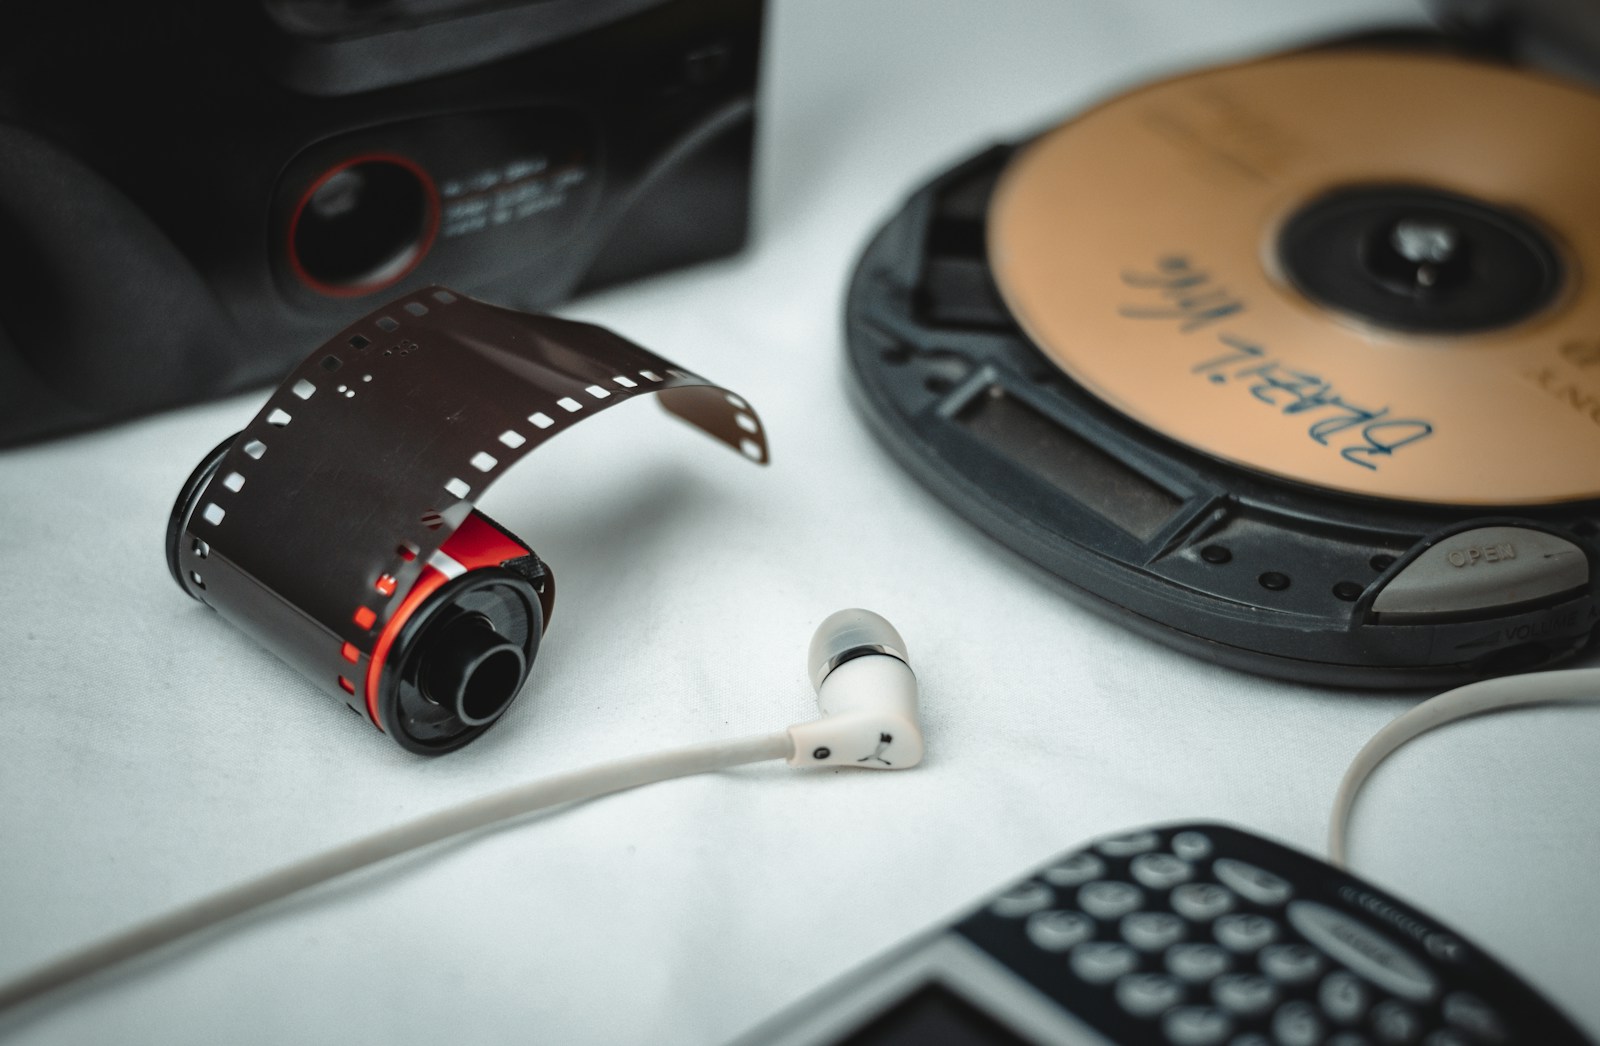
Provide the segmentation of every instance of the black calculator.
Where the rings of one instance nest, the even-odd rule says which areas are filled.
[[[1187,824],[1135,831],[1065,854],[995,894],[959,920],[879,958],[740,1041],[751,1046],[1030,1046],[1119,1043],[1185,1046],[1473,1046],[1582,1044],[1591,1042],[1567,1017],[1484,951],[1425,913],[1320,860],[1242,830],[1217,824]]]

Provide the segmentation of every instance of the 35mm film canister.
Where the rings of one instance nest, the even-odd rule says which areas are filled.
[[[553,609],[554,575],[527,544],[473,508],[473,502],[506,468],[552,435],[633,395],[656,392],[664,408],[759,464],[769,460],[760,420],[742,399],[599,327],[489,306],[439,287],[411,294],[349,327],[298,367],[245,430],[220,444],[199,464],[179,495],[168,527],[166,551],[171,574],[186,593],[210,606],[412,752],[436,755],[462,747],[491,726],[524,688]]]

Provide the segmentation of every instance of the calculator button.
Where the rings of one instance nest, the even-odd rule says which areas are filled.
[[[1468,956],[1467,946],[1458,939],[1444,933],[1434,932],[1425,937],[1424,945],[1429,954],[1436,958],[1454,963],[1464,963]]]
[[[1308,945],[1296,943],[1267,946],[1262,950],[1259,961],[1262,971],[1275,980],[1287,984],[1301,984],[1313,979],[1321,973],[1324,965],[1321,954]]]
[[[1213,848],[1211,840],[1201,832],[1189,830],[1176,833],[1171,842],[1172,852],[1182,859],[1189,861],[1198,861],[1209,857]]]
[[[1422,1022],[1416,1011],[1394,1000],[1387,1000],[1374,1007],[1372,1018],[1372,1027],[1379,1041],[1394,1046],[1402,1046],[1417,1041],[1422,1032]]]
[[[1212,998],[1224,1009],[1244,1017],[1255,1017],[1264,1014],[1277,1003],[1279,994],[1276,986],[1260,975],[1251,973],[1238,973],[1219,976],[1212,986]]]
[[[1156,849],[1161,841],[1155,831],[1142,831],[1102,841],[1095,847],[1104,855],[1115,858],[1128,857]]]
[[[1172,855],[1163,853],[1146,853],[1135,857],[1131,863],[1130,871],[1133,878],[1148,889],[1163,890],[1187,882],[1193,877],[1193,869],[1188,863]]]
[[[1309,1003],[1297,1000],[1286,1003],[1274,1014],[1272,1022],[1273,1037],[1280,1046],[1316,1046],[1321,1042],[1324,1030],[1322,1021],[1316,1009]]]
[[[1053,952],[1064,952],[1091,938],[1095,928],[1093,921],[1081,913],[1056,910],[1047,910],[1034,913],[1027,919],[1026,932],[1033,944],[1043,950]]]
[[[1369,993],[1364,983],[1349,972],[1341,970],[1330,974],[1319,987],[1318,1000],[1324,1012],[1338,1023],[1356,1023],[1363,1017],[1370,1003]]]
[[[1186,923],[1177,916],[1167,912],[1136,912],[1126,916],[1121,923],[1120,928],[1123,939],[1138,950],[1148,952],[1162,951],[1183,939],[1186,929]]]
[[[1234,896],[1221,886],[1209,883],[1190,883],[1175,887],[1170,896],[1171,907],[1179,914],[1192,921],[1207,921],[1232,910],[1234,903]]]
[[[1434,974],[1417,959],[1383,935],[1344,913],[1315,902],[1297,901],[1287,906],[1287,919],[1293,927],[1335,961],[1387,991],[1413,1001],[1429,1001],[1437,991],[1438,981]]]
[[[1254,952],[1276,940],[1278,935],[1278,926],[1274,921],[1261,915],[1240,913],[1221,916],[1214,925],[1214,931],[1217,941],[1229,950],[1240,953]]]
[[[1228,1046],[1274,1046],[1266,1036],[1259,1033],[1248,1033],[1236,1037],[1229,1041]]]
[[[1172,978],[1158,973],[1136,973],[1122,977],[1116,985],[1115,997],[1124,1010],[1134,1017],[1154,1018],[1183,1000],[1184,992],[1183,986]]]
[[[1098,919],[1109,920],[1117,919],[1138,909],[1143,901],[1143,893],[1139,888],[1128,883],[1115,881],[1096,881],[1085,885],[1079,891],[1077,897],[1079,908]]]
[[[1071,952],[1070,963],[1073,970],[1081,979],[1097,984],[1108,983],[1133,971],[1138,965],[1138,955],[1130,948],[1117,942],[1097,942],[1091,941],[1079,945]]]
[[[1456,1028],[1466,1032],[1479,1042],[1497,1044],[1510,1041],[1504,1025],[1495,1011],[1480,999],[1464,992],[1458,992],[1445,997],[1443,1004],[1443,1013],[1445,1020]]]
[[[1099,857],[1091,853],[1084,852],[1071,855],[1042,872],[1042,877],[1050,883],[1062,887],[1076,887],[1103,876],[1106,869],[1105,862]]]
[[[1232,1022],[1226,1015],[1209,1008],[1186,1006],[1169,1011],[1163,1020],[1163,1029],[1169,1041],[1176,1046],[1212,1046],[1223,1042],[1232,1031]]]
[[[1212,944],[1178,944],[1169,949],[1165,956],[1165,964],[1168,970],[1176,976],[1191,983],[1201,983],[1209,981],[1230,969],[1233,960],[1226,952]]]
[[[1218,879],[1225,885],[1252,902],[1266,906],[1278,906],[1289,900],[1293,892],[1289,883],[1281,877],[1245,862],[1229,858],[1221,858],[1214,862],[1212,868]]]
[[[995,898],[991,903],[990,910],[997,916],[1012,918],[1022,917],[1049,907],[1053,904],[1055,899],[1053,891],[1048,887],[1036,882],[1030,881],[1018,885]]]

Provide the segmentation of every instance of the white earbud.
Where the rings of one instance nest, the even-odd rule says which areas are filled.
[[[845,765],[876,769],[905,769],[919,764],[923,754],[923,740],[917,713],[917,686],[902,637],[888,621],[876,613],[856,608],[836,612],[823,621],[811,640],[808,665],[822,718],[788,728],[794,746],[789,765]]]

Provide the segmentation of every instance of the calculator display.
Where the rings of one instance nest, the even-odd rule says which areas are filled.
[[[862,1028],[841,1041],[837,1046],[1033,1046],[1030,1042],[1015,1035],[982,1010],[942,985],[930,983],[913,992]]]

